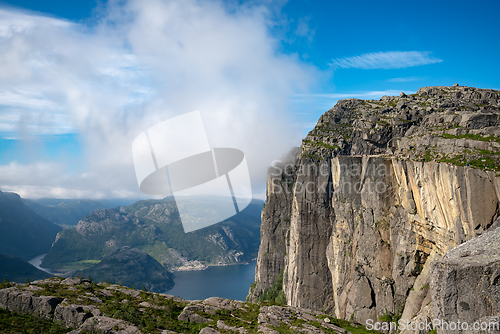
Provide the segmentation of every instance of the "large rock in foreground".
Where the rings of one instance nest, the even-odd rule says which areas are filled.
[[[124,246],[114,251],[103,259],[100,263],[82,272],[82,276],[86,277],[90,275],[94,281],[118,283],[130,287],[140,288],[145,287],[148,291],[161,292],[167,291],[174,286],[173,275],[169,272],[158,262],[146,253],[134,248]]]
[[[434,319],[441,319],[449,323],[466,322],[470,327],[476,322],[483,323],[496,322],[500,321],[500,229],[497,228],[465,243],[455,248],[446,254],[444,258],[433,263],[431,277],[431,292],[433,315]],[[500,333],[500,329],[496,331],[483,331],[483,333]],[[438,333],[447,333],[442,329],[438,328]],[[471,329],[461,331],[470,333]]]
[[[62,326],[75,329],[71,334],[97,333],[118,334],[132,334],[150,333],[173,334],[177,333],[208,334],[238,333],[245,334],[266,333],[271,334],[288,333],[322,334],[345,333],[367,333],[364,327],[343,320],[335,319],[321,312],[293,307],[288,307],[263,303],[255,304],[215,297],[194,301],[188,301],[169,295],[140,291],[106,283],[96,284],[92,281],[75,277],[64,279],[55,277],[27,285],[15,283],[2,285],[8,287],[0,290],[0,307],[16,313],[47,319],[58,323]],[[0,323],[1,332],[16,332],[6,323]]]

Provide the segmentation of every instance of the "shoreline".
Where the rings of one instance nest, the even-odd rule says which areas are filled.
[[[236,300],[245,300],[251,285],[255,279],[255,271],[256,261],[241,263],[234,265],[223,265],[211,266],[208,270],[188,271],[178,272],[174,273],[174,285],[171,289],[161,292],[168,295],[178,296],[187,300],[200,300],[216,296]]]
[[[56,272],[48,268],[41,267],[41,261],[42,263],[44,256],[48,253],[44,253],[44,254],[39,255],[32,259],[27,262],[31,264],[31,265],[40,270],[52,275],[56,275],[60,272]]]
[[[184,267],[182,266],[175,269],[170,272],[174,273],[179,272],[204,271],[212,267],[220,267],[242,265],[248,265],[253,262],[257,261],[257,258],[254,258],[249,261],[243,262],[226,263],[218,264],[212,264],[208,265],[202,264],[195,267],[185,267],[182,269],[177,269]],[[44,253],[39,255],[28,261],[32,265],[36,268],[47,273],[56,276],[66,277],[67,272],[61,271],[57,271],[53,269],[41,267],[41,263],[44,257],[48,253]]]
[[[172,271],[172,273],[179,272],[198,271],[203,271],[208,269],[212,267],[221,267],[239,265],[247,265],[258,260],[255,258],[248,261],[244,262],[227,263],[221,264],[212,264],[208,265],[204,264],[201,266],[204,266],[199,268],[201,269],[197,269],[198,267],[192,269],[188,267],[185,269],[178,269],[174,271]],[[182,265],[181,267],[178,268],[182,268]]]

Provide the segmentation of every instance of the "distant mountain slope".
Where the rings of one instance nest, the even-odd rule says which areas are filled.
[[[18,257],[11,255],[4,254],[0,254],[0,280],[6,279],[11,282],[17,282],[24,283],[29,278],[30,281],[44,279],[53,276],[49,274],[36,268],[29,263],[22,259]]]
[[[174,286],[173,275],[164,268],[161,264],[146,253],[134,248],[125,246],[115,250],[110,254],[103,258],[101,262],[81,272],[83,277],[91,276],[95,282],[105,282],[118,283],[122,285],[139,289],[145,287],[148,291],[161,292],[168,290]]]
[[[5,193],[0,191],[0,253],[11,254],[22,258],[28,260],[40,254],[48,252],[58,232],[62,230],[62,228],[38,215],[26,206],[22,201],[19,195],[12,193]]]
[[[175,202],[171,199],[139,201],[130,206],[104,210],[97,210],[87,216],[78,223],[77,228],[62,231],[48,254],[44,258],[42,266],[50,268],[63,268],[78,261],[91,260],[100,260],[115,249],[124,246],[131,246],[144,251],[161,263],[172,270],[182,267],[202,267],[206,265],[221,265],[245,262],[255,258],[260,244],[260,217],[256,217],[256,211],[262,209],[263,202],[255,200],[244,210],[237,215],[225,221],[191,233],[184,233]]]
[[[106,209],[108,207],[97,201],[91,200],[65,200],[49,199],[33,200],[23,199],[23,203],[36,213],[50,221],[61,226],[73,225],[77,225],[80,219],[81,219],[90,213],[98,209]]]
[[[107,199],[89,200],[94,201],[99,203],[103,205],[108,208],[114,208],[120,206],[127,206],[133,204],[140,199],[120,198],[113,198],[111,199]],[[41,198],[39,199],[29,199],[31,201],[44,206],[56,206],[62,203],[76,203],[84,200],[80,199],[71,199],[49,198]]]

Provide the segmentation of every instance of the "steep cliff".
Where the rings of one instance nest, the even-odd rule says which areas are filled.
[[[249,300],[257,300],[276,280],[281,269],[284,273],[282,286],[288,305],[332,312],[337,317],[365,323],[366,319],[411,319],[430,301],[429,286],[429,264],[456,246],[499,224],[500,180],[500,95],[498,91],[455,87],[422,87],[416,94],[365,101],[353,99],[339,101],[335,107],[325,113],[303,142],[299,152],[269,169],[266,205],[262,214],[261,241],[256,272],[256,282],[250,291]]]

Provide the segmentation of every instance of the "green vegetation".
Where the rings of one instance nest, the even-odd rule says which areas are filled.
[[[259,297],[260,302],[261,301],[269,301],[274,302],[280,305],[286,305],[286,297],[282,289],[283,283],[284,268],[283,270],[282,268],[278,277],[271,287],[267,288]]]
[[[330,323],[337,326],[342,328],[354,334],[361,334],[380,333],[372,330],[367,330],[365,326],[357,324],[355,324],[345,320],[332,318],[326,315],[320,315],[316,317],[322,320],[326,318],[330,318]],[[279,326],[270,326],[280,334],[293,334],[297,333],[292,327],[282,322],[281,322]],[[319,329],[323,332],[329,334],[334,334],[338,333],[334,330],[322,325],[320,321],[317,320],[307,323]],[[307,322],[301,319],[296,318],[289,322],[293,327],[303,327],[302,325]]]
[[[330,150],[335,150],[340,148],[339,146],[331,145],[325,143],[320,141],[316,142],[317,141],[306,140],[301,141],[306,144],[309,144],[314,146],[318,146],[326,148]]]
[[[482,149],[474,149],[472,150],[466,149],[462,151],[462,154],[457,154],[450,157],[447,155],[431,154],[430,151],[426,151],[426,155],[424,157],[424,161],[429,161],[436,158],[436,161],[450,164],[458,166],[468,166],[474,168],[493,170],[500,171],[500,152],[490,151]]]
[[[65,269],[76,270],[82,270],[88,268],[93,265],[97,264],[101,261],[99,260],[80,260],[82,261],[77,261],[66,263],[64,266]]]
[[[258,304],[250,303],[243,303],[241,308],[236,308],[232,310],[223,309],[214,313],[208,314],[201,311],[193,311],[201,316],[212,319],[212,323],[198,324],[193,322],[181,321],[177,319],[184,307],[188,305],[188,301],[179,300],[166,295],[130,289],[116,285],[112,285],[104,283],[96,284],[90,280],[75,286],[75,290],[69,290],[67,286],[59,284],[63,278],[55,278],[39,286],[43,289],[34,292],[34,296],[49,295],[67,299],[68,303],[73,303],[98,306],[101,312],[106,316],[127,321],[139,327],[140,331],[156,334],[164,330],[170,330],[185,333],[198,333],[202,328],[216,324],[218,320],[222,320],[227,325],[237,327],[243,327],[251,333],[257,333],[257,319],[260,307],[275,305],[274,302],[263,301]],[[301,325],[305,321],[294,318],[293,325]],[[282,333],[286,333],[287,325],[282,323],[279,327]],[[95,295],[103,302],[98,304],[91,300]],[[155,307],[144,307],[144,301]],[[38,331],[42,332],[52,333],[49,331]],[[101,292],[106,289],[106,293]]]
[[[490,136],[483,136],[475,134],[465,134],[457,135],[445,134],[447,133],[440,135],[444,138],[449,139],[467,139],[480,141],[491,142],[496,142],[500,143],[500,137]]]
[[[307,322],[301,319],[296,318],[290,321],[291,325],[298,327],[301,327],[303,323],[305,323]]]
[[[292,328],[288,325],[282,322],[280,322],[279,326],[271,326],[271,328],[272,328],[278,332],[278,333],[283,334],[293,334],[295,333]]]
[[[388,122],[384,120],[379,120],[381,121],[374,122],[377,124],[385,127],[389,127],[390,126],[389,122]]]
[[[355,324],[352,319],[349,321],[341,319],[337,319],[324,315],[320,315],[316,317],[319,319],[324,319],[328,317],[330,319],[330,323],[334,325],[338,326],[352,333],[353,334],[360,334],[379,333],[379,332],[371,330],[367,330],[365,326],[359,324]],[[316,327],[321,328],[321,330],[327,333],[335,333],[333,330],[324,328],[325,327],[318,327],[319,322],[315,322],[317,323],[310,323]]]
[[[434,158],[431,153],[430,150],[426,150],[424,155],[423,157],[423,161],[425,162],[429,162],[433,160]]]
[[[105,257],[100,263],[88,269],[82,271],[82,277],[90,276],[98,282],[118,282],[123,285],[130,287],[136,287],[138,288],[145,287],[149,290],[157,292],[163,292],[172,288],[174,284],[173,275],[169,272],[158,262],[148,254],[137,249],[126,247],[121,247]]]
[[[177,302],[159,295],[141,292],[141,298],[135,298],[117,290],[112,296],[104,299],[100,310],[107,316],[127,321],[139,327],[143,332],[154,333],[158,333],[162,330],[167,329],[179,332],[191,333],[195,333],[207,326],[194,323],[177,321],[177,318],[186,304]],[[161,307],[160,309],[150,308],[142,308],[138,305],[143,301],[151,302]],[[124,304],[123,300],[128,300]]]
[[[457,155],[452,158],[448,158],[444,157],[437,160],[440,162],[442,162],[452,164],[458,166],[464,166],[466,165],[466,161],[464,155]]]
[[[8,288],[14,285],[6,278],[5,277],[2,283],[0,283],[0,289]]]
[[[97,201],[91,200],[65,200],[57,204],[49,205],[50,204],[43,205],[31,200],[24,199],[23,202],[36,213],[48,220],[63,227],[71,227],[77,225],[79,221],[85,216],[98,209],[103,209],[107,208],[106,206]]]
[[[389,229],[390,227],[390,222],[386,220],[388,214],[386,214],[385,217],[380,220],[376,222],[375,223],[375,227],[378,228],[385,229]]]
[[[159,333],[164,329],[168,329],[180,332],[189,333],[198,333],[200,329],[206,326],[176,320],[179,315],[188,302],[178,302],[164,295],[144,292],[140,292],[138,296],[134,297],[134,293],[127,294],[128,291],[135,292],[135,290],[128,289],[124,287],[119,291],[113,290],[107,290],[112,292],[111,296],[99,294],[99,291],[108,288],[110,284],[96,284],[92,282],[75,286],[77,290],[70,290],[59,283],[63,279],[58,279],[53,282],[40,285],[43,289],[34,293],[36,296],[45,295],[67,298],[68,302],[86,305],[93,305],[96,303],[88,297],[97,296],[104,302],[99,305],[99,309],[107,316],[131,322],[145,332],[152,333]],[[139,304],[144,301],[150,302],[161,307],[159,309],[139,307]]]
[[[54,334],[63,334],[71,331],[73,329],[65,328],[53,322],[35,317],[34,316],[22,315],[6,310],[0,308],[0,332],[5,334],[10,333],[37,334],[41,333]]]

